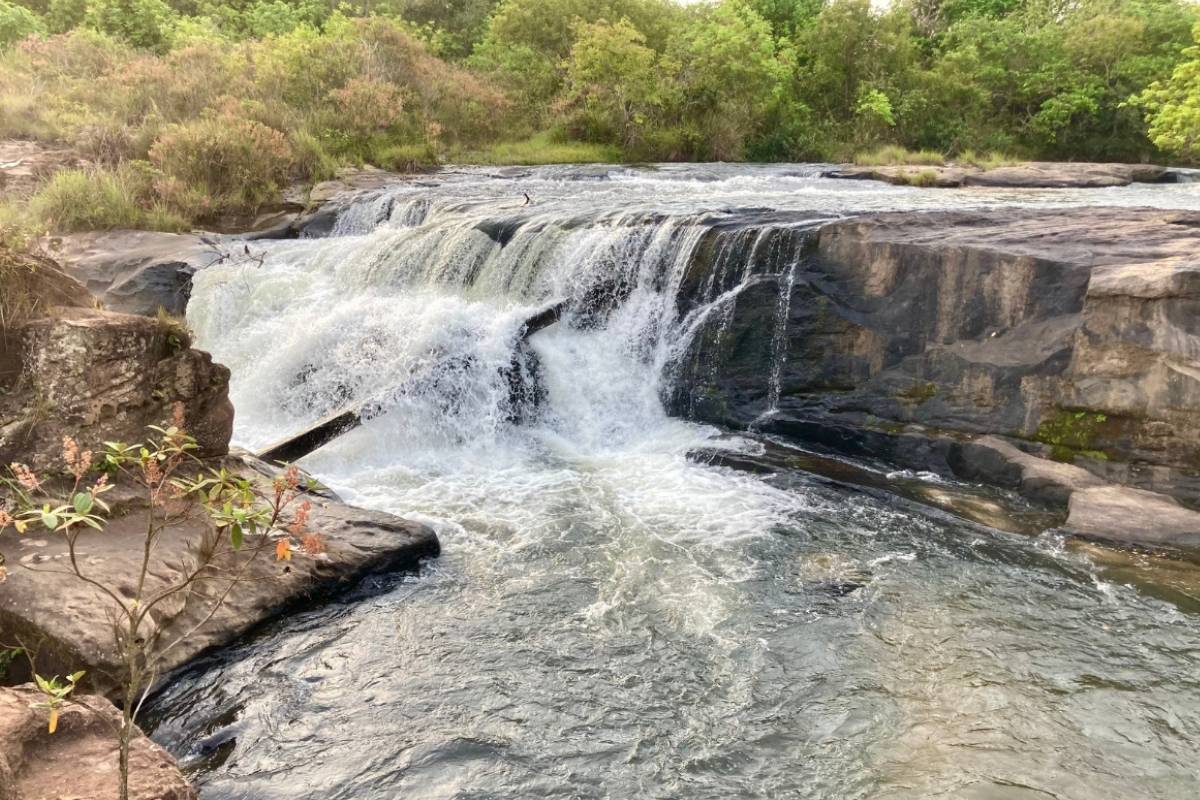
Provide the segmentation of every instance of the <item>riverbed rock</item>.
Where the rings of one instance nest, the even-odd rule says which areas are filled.
[[[832,448],[852,449],[867,441],[880,455],[926,468],[947,466],[947,442],[997,434],[1027,444],[1038,458],[1067,462],[1107,484],[1120,484],[1169,495],[1192,507],[1200,504],[1200,254],[1200,213],[1143,209],[1005,209],[979,211],[877,214],[832,223],[820,229],[787,280],[768,274],[746,280],[733,308],[695,339],[682,409],[704,419],[816,439]],[[780,310],[786,311],[785,364],[778,366]],[[764,417],[773,388],[779,398],[773,414]],[[1082,485],[1058,492],[1057,501],[1065,503]],[[1047,483],[1031,472],[1025,487]]]
[[[897,185],[910,185],[939,188],[953,188],[967,186],[1002,188],[1100,188],[1124,186],[1137,182],[1142,183],[1171,182],[1176,176],[1167,168],[1155,165],[1138,164],[1062,162],[1025,162],[1016,164],[988,168],[968,164],[849,166],[824,172],[821,176],[835,179],[878,180]]]
[[[306,529],[320,536],[324,548],[317,554],[296,551],[289,561],[276,560],[276,541],[248,534],[241,550],[230,550],[227,535],[219,540],[225,553],[202,573],[207,578],[161,604],[145,635],[160,647],[178,639],[178,644],[163,653],[158,678],[208,649],[227,644],[257,625],[303,603],[323,599],[370,573],[416,569],[422,559],[438,556],[439,540],[429,527],[390,514],[350,507],[319,491],[306,496],[312,507]],[[68,548],[63,537],[39,531],[35,534],[0,536],[0,552],[8,566],[8,577],[0,586],[0,639],[42,640],[38,655],[40,671],[50,674],[88,669],[87,681],[91,689],[112,696],[123,673],[109,620],[113,600],[68,572]],[[121,592],[129,591],[141,561],[146,515],[145,503],[127,492],[115,493],[114,516],[103,531],[81,533],[77,550],[86,575]],[[157,540],[147,581],[147,592],[157,592],[181,581],[202,563],[200,553],[218,539],[205,511],[195,507],[177,514]],[[262,463],[233,456],[225,464],[230,470],[265,484]],[[290,513],[280,524],[290,524]]]
[[[58,468],[63,435],[73,436],[83,449],[102,450],[104,441],[141,442],[148,426],[168,423],[178,412],[199,446],[198,455],[212,457],[226,454],[232,429],[233,409],[228,397],[229,369],[214,363],[208,353],[193,349],[185,329],[164,320],[79,307],[50,307],[45,315],[6,329],[3,333],[15,350],[21,370],[11,372],[0,396],[0,463],[22,461],[37,469]]]
[[[1104,485],[1082,489],[1071,494],[1066,530],[1075,535],[1102,540],[1131,541],[1143,544],[1195,548],[1200,546],[1200,512],[1185,508],[1172,498],[1160,494],[1123,486]]]
[[[241,254],[241,248],[212,235],[121,230],[74,234],[48,239],[47,249],[67,273],[88,287],[107,309],[133,314],[154,315],[161,309],[173,317],[185,314],[194,272]]]
[[[118,745],[115,730],[122,720],[118,709],[105,698],[94,695],[72,695],[70,702],[63,706],[55,734],[48,733],[47,709],[37,707],[46,699],[33,684],[0,689],[0,800],[111,800],[117,796]],[[195,800],[196,796],[171,756],[139,731],[133,741],[130,756],[130,800]]]

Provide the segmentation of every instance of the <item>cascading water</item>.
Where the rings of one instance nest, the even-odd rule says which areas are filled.
[[[1009,536],[785,470],[766,478],[690,462],[686,453],[700,446],[751,450],[759,445],[669,415],[681,386],[708,368],[699,341],[718,341],[740,294],[767,286],[775,294],[764,337],[778,367],[791,288],[810,232],[826,219],[860,209],[937,207],[945,193],[816,179],[816,169],[713,166],[658,169],[552,168],[493,174],[471,169],[400,184],[344,208],[328,238],[253,243],[255,258],[199,272],[188,317],[200,344],[232,369],[239,444],[262,446],[352,402],[384,397],[383,412],[303,462],[350,501],[426,520],[438,529],[445,553],[418,576],[376,578],[346,600],[276,624],[251,641],[190,671],[154,702],[155,736],[181,757],[210,798],[637,797],[985,798],[1191,797],[1200,729],[1200,686],[1191,667],[1200,638],[1187,611],[1101,577],[1090,562],[1053,539]],[[976,203],[1146,203],[1146,193],[974,193]],[[562,321],[532,337],[522,356],[521,327],[531,313],[566,300]],[[513,394],[513,356],[542,391]],[[1171,187],[1161,204],[1198,205],[1191,187]],[[778,400],[779,371],[771,371],[767,408]]]

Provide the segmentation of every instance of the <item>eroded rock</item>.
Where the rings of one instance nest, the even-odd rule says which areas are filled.
[[[171,421],[178,404],[186,427],[196,439],[202,456],[219,456],[227,452],[234,412],[228,397],[229,371],[204,352],[192,349],[185,329],[157,319],[77,307],[51,309],[48,315],[6,330],[5,337],[14,344],[22,369],[0,398],[0,464],[23,460],[38,470],[57,465],[64,435],[70,434],[86,449],[101,450],[103,441],[141,441],[148,427]]]

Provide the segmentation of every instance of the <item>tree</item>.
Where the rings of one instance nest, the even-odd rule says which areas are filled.
[[[777,49],[770,25],[747,4],[739,0],[726,0],[720,4],[701,10],[691,23],[680,30],[668,48],[669,63],[674,67],[675,89],[684,144],[693,157],[735,161],[744,155],[749,140],[762,130],[762,123],[783,98],[786,83],[793,71],[793,55],[789,48]]]
[[[614,24],[603,20],[593,23],[584,23],[579,27],[568,64],[566,102],[577,109],[582,120],[579,126],[587,139],[616,142],[630,151],[638,146],[643,128],[647,125],[657,102],[659,77],[655,70],[657,54],[645,45],[645,38],[626,18]]]
[[[89,0],[84,20],[87,26],[125,41],[134,46],[162,53],[170,49],[176,17],[175,12],[162,0]]]
[[[1200,160],[1200,23],[1194,29],[1196,45],[1185,50],[1182,61],[1175,67],[1169,79],[1153,83],[1135,99],[1147,111],[1150,137],[1159,148],[1190,161]]]

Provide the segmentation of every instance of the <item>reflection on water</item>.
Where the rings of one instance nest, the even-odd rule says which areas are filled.
[[[265,244],[263,266],[227,264],[200,274],[189,316],[202,344],[231,367],[240,441],[268,442],[348,400],[402,385],[389,412],[307,459],[306,466],[353,502],[426,519],[440,532],[444,555],[414,576],[373,577],[350,596],[271,625],[242,645],[196,666],[156,699],[149,717],[156,738],[180,757],[208,800],[223,798],[919,798],[1194,798],[1200,773],[1200,642],[1193,567],[1013,532],[1041,511],[1013,506],[1008,498],[861,465],[831,465],[803,452],[785,454],[665,415],[660,398],[695,318],[727,301],[701,293],[692,312],[677,308],[676,293],[719,208],[749,205],[840,214],[862,207],[933,207],[950,202],[1049,202],[1047,193],[944,193],[814,179],[807,168],[685,167],[651,172],[542,170],[491,179],[474,170],[435,179],[349,209],[335,239]],[[513,425],[506,377],[521,321],[548,298],[592,298],[614,273],[623,276],[600,315],[566,320],[531,340],[547,396],[528,424]],[[535,214],[500,235],[490,223],[516,183],[535,198]],[[1135,203],[1137,189],[1060,194],[1058,200]],[[694,460],[715,448],[751,471]],[[1200,197],[1172,186],[1161,204],[1200,204]],[[914,503],[914,499],[990,524],[981,525]],[[768,268],[790,268],[784,252]]]

